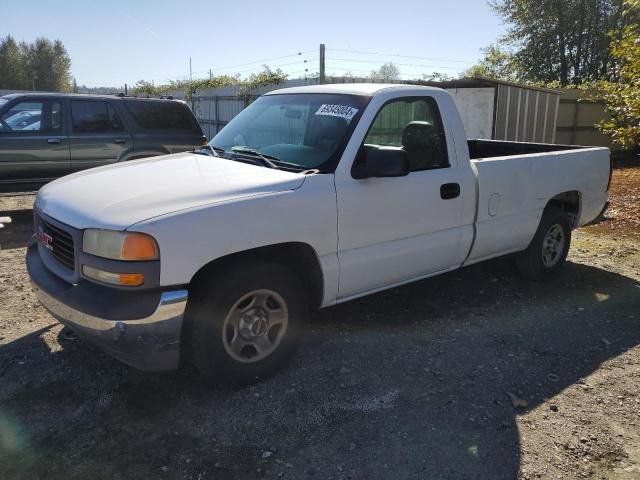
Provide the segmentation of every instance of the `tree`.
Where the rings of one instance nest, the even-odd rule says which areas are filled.
[[[0,89],[26,89],[27,73],[26,60],[23,55],[20,48],[12,36],[8,35],[0,41]]]
[[[391,81],[400,79],[400,71],[398,67],[391,62],[383,64],[378,70],[372,70],[370,75],[370,79],[373,80]]]
[[[454,77],[448,74],[440,72],[435,71],[429,74],[423,74],[421,80],[429,82],[444,82],[454,80]]]
[[[610,49],[610,32],[618,32],[622,29],[623,15],[623,0],[491,0],[490,5],[494,10],[509,26],[507,34],[499,42],[511,52],[513,63],[508,57],[506,65],[513,66],[523,80],[535,82],[557,82],[563,86],[606,78],[613,79],[615,62]]]
[[[520,67],[516,59],[513,54],[494,44],[482,50],[485,56],[479,63],[462,73],[461,77],[471,77],[480,76],[499,79],[509,81],[523,81],[523,75]]]
[[[22,42],[18,45],[10,35],[0,41],[0,88],[8,89],[27,90],[33,89],[47,91],[69,91],[71,78],[70,71],[71,63],[66,50],[61,41],[57,40],[53,42],[45,38],[38,38],[32,45]]]
[[[625,0],[624,20],[626,25],[620,39],[612,41],[611,52],[613,57],[619,66],[616,73],[617,82],[603,81],[600,85],[601,97],[606,103],[608,111],[611,115],[611,120],[601,122],[598,126],[602,132],[610,135],[615,143],[623,148],[638,151],[640,144],[640,0]]]

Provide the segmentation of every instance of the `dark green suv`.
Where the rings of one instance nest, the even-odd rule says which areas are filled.
[[[0,190],[10,190],[31,188],[76,171],[122,161],[192,150],[206,143],[206,139],[196,119],[186,103],[171,99],[147,99],[131,97],[66,94],[47,94],[29,93],[0,96]]]

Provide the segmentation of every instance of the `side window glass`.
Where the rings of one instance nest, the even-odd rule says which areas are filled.
[[[117,113],[107,102],[75,100],[71,102],[72,126],[74,132],[87,133],[87,132],[96,133],[104,133],[122,131],[123,125]]]
[[[379,112],[364,141],[365,145],[402,147],[409,157],[411,171],[417,171],[450,167],[443,124],[437,104],[433,98],[425,97],[413,97],[394,101],[385,105]]]
[[[1,131],[10,132],[28,132],[41,131],[45,130],[43,123],[43,115],[45,112],[45,102],[40,102],[25,101],[16,104],[12,107],[0,117],[0,127]]]

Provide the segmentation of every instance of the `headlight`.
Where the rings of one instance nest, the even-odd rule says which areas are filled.
[[[89,254],[104,258],[116,260],[135,261],[140,261],[155,260],[159,259],[159,249],[157,243],[154,238],[148,235],[140,233],[112,231],[108,230],[89,229],[84,231],[83,240],[83,251]]]

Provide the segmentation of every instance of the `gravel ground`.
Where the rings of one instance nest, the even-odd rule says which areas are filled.
[[[615,171],[611,210],[602,223],[576,231],[568,265],[559,278],[546,284],[528,284],[515,275],[509,259],[496,260],[318,312],[310,320],[299,350],[287,369],[258,385],[239,389],[205,384],[193,369],[161,374],[139,372],[114,361],[90,345],[73,339],[39,306],[29,287],[24,265],[25,243],[31,233],[31,196],[0,198],[0,214],[10,210],[15,222],[0,235],[0,299],[0,479],[74,478],[247,479],[271,478],[350,479],[454,479],[573,478],[640,479],[640,234],[637,221],[640,204],[640,168],[628,168]]]

